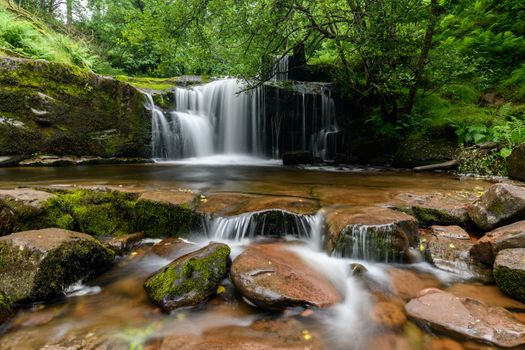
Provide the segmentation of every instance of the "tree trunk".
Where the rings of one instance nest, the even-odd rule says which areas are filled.
[[[66,0],[66,23],[68,27],[72,25],[73,21],[73,0]]]
[[[438,15],[438,0],[431,0],[430,7],[430,16],[424,39],[423,44],[418,61],[416,66],[414,82],[410,89],[403,109],[405,114],[407,115],[411,114],[415,100],[415,99],[424,70],[427,63],[428,56],[432,42],[433,35],[437,21]]]

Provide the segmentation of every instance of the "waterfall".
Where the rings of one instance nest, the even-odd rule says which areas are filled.
[[[289,56],[285,55],[286,56],[279,57],[275,57],[274,60],[273,67],[272,65],[271,77],[273,81],[287,81],[288,79],[289,61]]]
[[[305,239],[317,247],[320,247],[321,241],[322,215],[300,215],[282,210],[265,210],[267,211],[252,212],[230,217],[212,217],[207,219],[204,226],[208,236],[214,239],[223,240],[227,239],[232,240],[241,241],[258,237],[292,237]]]
[[[151,95],[147,95],[152,117],[152,157],[156,159],[171,160],[190,158],[208,159],[209,156],[225,156],[232,159],[240,155],[262,158],[280,158],[283,152],[308,149],[324,160],[331,160],[335,154],[335,136],[339,131],[336,120],[335,105],[330,88],[326,84],[312,83],[313,89],[308,90],[303,83],[295,85],[292,89],[286,90],[275,87],[263,86],[247,91],[242,91],[247,87],[236,79],[221,79],[207,84],[190,88],[174,88],[175,105],[173,110],[166,112],[156,106]],[[292,106],[291,100],[297,103]]]

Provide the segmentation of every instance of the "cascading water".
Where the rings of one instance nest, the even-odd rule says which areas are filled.
[[[263,158],[279,158],[282,152],[309,149],[317,156],[325,160],[333,159],[335,144],[333,137],[338,131],[335,113],[335,103],[331,96],[330,88],[322,84],[315,85],[315,91],[304,90],[304,84],[299,85],[300,91],[290,90],[291,95],[301,93],[297,112],[284,103],[279,107],[281,103],[279,93],[274,94],[269,92],[280,88],[263,86],[245,92],[245,84],[235,79],[223,79],[190,89],[182,88],[175,88],[175,109],[167,113],[155,106],[152,96],[147,95],[152,115],[152,158],[167,160],[224,155],[242,155]],[[295,143],[293,133],[300,133]]]
[[[271,76],[273,81],[284,81],[288,80],[289,60],[289,56],[286,55],[281,57],[276,58],[273,64],[272,69]]]

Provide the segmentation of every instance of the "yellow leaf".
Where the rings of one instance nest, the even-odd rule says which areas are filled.
[[[216,293],[219,294],[221,294],[225,292],[226,290],[227,289],[223,286],[221,285],[219,286],[218,287]]]

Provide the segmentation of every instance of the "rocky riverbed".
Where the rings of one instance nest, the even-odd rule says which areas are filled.
[[[0,338],[2,349],[441,349],[522,348],[525,344],[525,191],[518,183],[454,178],[450,176],[343,169],[333,172],[277,168],[241,169],[146,165],[120,166],[99,174],[106,166],[87,168],[81,177],[77,169],[58,177],[46,177],[50,169],[4,169],[0,193]],[[25,173],[23,188],[14,186],[17,174]]]

